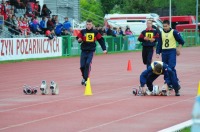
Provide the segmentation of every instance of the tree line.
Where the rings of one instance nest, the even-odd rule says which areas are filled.
[[[107,14],[119,13],[120,14],[128,14],[147,13],[156,13],[161,16],[168,16],[169,14],[169,0],[80,0],[81,14],[81,18],[84,19],[88,19],[88,18],[92,19],[96,18],[95,23],[99,23],[104,20],[100,20],[100,16],[102,18]],[[196,0],[171,0],[172,4],[172,15],[196,15]],[[200,17],[200,10],[199,12],[199,19]],[[82,10],[86,10],[87,11],[82,11]],[[199,2],[199,6],[200,8],[200,4]],[[88,11],[87,13],[85,12]]]

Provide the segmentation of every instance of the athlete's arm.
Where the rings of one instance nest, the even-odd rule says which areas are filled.
[[[177,30],[174,30],[173,34],[175,39],[179,44],[178,48],[176,49],[177,55],[178,57],[180,54],[181,49],[184,44],[184,41],[180,34]]]
[[[159,33],[158,35],[157,31],[154,31],[155,34],[151,40],[150,38],[150,42],[158,41],[159,37]]]
[[[177,30],[174,30],[173,33],[175,39],[179,44],[180,45],[184,45],[185,42],[184,41],[180,34]]]
[[[178,47],[176,50],[177,57],[178,55],[179,57],[180,53],[182,46],[180,43]]]
[[[157,40],[158,42],[156,48],[156,57],[159,58],[159,56],[162,50],[162,36],[161,34]]]
[[[76,36],[78,37],[76,37],[79,43],[80,43],[84,40],[82,40],[83,34],[82,36],[82,31]]]
[[[147,69],[141,73],[140,78],[140,86],[143,87],[145,86],[148,74],[152,73],[152,67],[150,66],[149,65],[148,69]]]
[[[103,53],[107,53],[105,42],[104,38],[102,37],[100,33],[97,33],[96,38],[99,43],[100,44],[103,51]]]
[[[138,41],[142,42],[147,41],[149,40],[147,36],[146,38],[145,35],[143,34],[145,34],[143,30],[138,38]]]

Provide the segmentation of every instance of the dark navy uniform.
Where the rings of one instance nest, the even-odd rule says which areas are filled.
[[[175,69],[176,63],[176,42],[177,42],[182,45],[184,44],[184,41],[180,35],[180,34],[177,30],[171,29],[169,31],[165,31],[163,30],[160,37],[160,41],[158,41],[158,44],[156,49],[156,53],[158,54],[162,53],[162,61],[168,65],[174,72],[177,80],[179,81],[178,77],[177,79],[177,74]]]
[[[160,61],[156,61],[152,62],[150,66],[146,70],[141,73],[140,78],[140,83],[141,87],[144,87],[145,83],[146,84],[149,90],[152,91],[153,89],[153,83],[155,79],[161,75],[165,75],[166,76],[165,80],[165,83],[169,84],[168,85],[168,86],[172,84],[173,88],[177,94],[180,88],[174,72],[172,70],[168,65]],[[157,63],[158,63],[162,65],[162,69],[160,73],[157,73],[154,68]]]
[[[159,39],[159,35],[158,33],[155,29],[151,28],[152,29],[147,29],[141,32],[140,36],[138,37],[138,41],[142,42],[143,49],[142,50],[142,54],[143,62],[146,66],[147,64],[147,69],[149,65],[150,66],[152,60],[153,52],[154,52],[153,48],[156,44],[158,37]],[[152,42],[149,40],[147,41],[143,39],[146,37],[147,37],[151,39],[154,38],[155,40],[156,41]]]
[[[106,50],[105,42],[104,39],[98,31],[93,29],[87,30],[89,29],[85,29],[81,30],[77,37],[77,39],[80,38],[82,39],[81,46],[81,51],[82,49],[80,60],[80,69],[82,73],[83,79],[85,79],[86,82],[88,77],[89,77],[89,73],[91,68],[92,59],[95,51],[96,49],[96,45],[95,41],[97,40],[101,46],[101,47],[103,51]]]

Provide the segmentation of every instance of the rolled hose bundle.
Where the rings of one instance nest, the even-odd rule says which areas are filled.
[[[37,88],[35,87],[31,88],[31,86],[24,85],[23,88],[23,90],[24,94],[31,95],[32,94],[36,94],[37,92]]]

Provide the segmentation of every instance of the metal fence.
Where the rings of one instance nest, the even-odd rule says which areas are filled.
[[[195,29],[185,29],[184,32],[181,32],[181,36],[182,36],[185,42],[185,46],[193,46],[199,44],[200,44],[200,38],[199,40],[200,36],[200,33],[199,32],[195,32]]]
[[[117,52],[130,51],[141,50],[142,48],[142,47],[141,43],[137,40],[138,36],[119,36],[115,37],[109,36],[103,36],[105,40],[106,45],[108,52]],[[79,55],[81,51],[80,49],[80,45],[77,41],[75,36],[64,36],[63,38],[62,36],[63,56],[68,56]],[[184,47],[199,45],[200,44],[199,39],[199,34],[198,32],[198,37],[196,37],[196,33],[193,31],[188,30],[186,31],[181,33],[181,35],[183,38],[185,42]],[[100,44],[99,45],[97,41],[96,43],[97,47],[96,48],[96,53],[102,53],[102,50]],[[195,43],[197,38],[197,43]]]
[[[137,37],[139,36],[119,36],[115,37],[109,36],[104,36],[104,38],[108,52],[119,52],[126,51],[137,50],[141,49],[140,43],[137,41]],[[63,45],[63,56],[66,56],[79,55],[81,51],[80,49],[80,45],[77,41],[75,36],[68,36],[66,37],[62,37]],[[102,50],[100,45],[97,41],[96,43],[96,53],[102,53]]]

